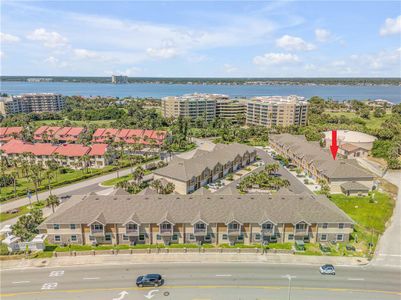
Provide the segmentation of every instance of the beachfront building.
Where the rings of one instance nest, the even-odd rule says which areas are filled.
[[[269,96],[255,97],[247,102],[246,117],[246,125],[256,125],[268,127],[277,126],[303,125],[307,125],[308,117],[308,102],[302,97],[291,95],[293,96]]]
[[[269,145],[279,154],[291,160],[291,163],[303,170],[314,179],[318,180],[322,180],[328,183],[330,188],[331,193],[353,193],[353,188],[357,186],[360,189],[365,186],[363,194],[373,189],[373,185],[374,175],[369,172],[359,165],[357,161],[353,159],[338,159],[334,160],[329,150],[320,147],[319,142],[308,142],[304,135],[279,134],[281,135],[269,135]],[[350,183],[354,184],[350,190]]]
[[[35,113],[46,112],[59,111],[63,109],[65,104],[65,99],[62,95],[58,94],[50,93],[32,93],[28,94],[23,94],[18,96],[2,97],[1,101],[3,101],[5,115],[9,115],[21,113]]]
[[[79,244],[83,245],[102,244],[116,245],[127,244],[146,244],[150,245],[161,244],[168,245],[173,243],[182,244],[192,243],[229,244],[260,244],[264,242],[294,242],[299,240],[312,243],[331,242],[347,242],[353,230],[353,221],[342,211],[323,195],[295,194],[286,190],[273,195],[249,194],[235,196],[229,195],[129,195],[98,195],[74,196],[39,226],[40,233],[46,234],[48,242],[54,244]]]
[[[245,145],[236,143],[230,144],[216,144],[211,150],[196,150],[191,157],[187,158],[179,157],[174,158],[167,166],[154,171],[154,179],[162,179],[175,185],[175,192],[179,194],[189,194],[206,185],[222,178],[226,176],[227,174],[243,168],[256,160],[256,148]]]
[[[337,143],[339,147],[338,153],[342,156],[346,158],[356,158],[360,157],[363,158],[367,157],[369,152],[372,149],[374,141],[378,139],[371,135],[365,133],[347,130],[337,130]],[[324,134],[324,144],[326,148],[329,148],[332,143],[332,132],[327,130]]]
[[[162,112],[164,117],[169,118],[176,118],[180,117],[189,118],[192,120],[194,120],[199,117],[203,118],[207,121],[213,120],[216,116],[216,104],[218,100],[227,100],[230,98],[226,95],[216,94],[200,94],[196,93],[194,94],[188,94],[181,96],[171,96],[162,98]]]
[[[81,144],[67,144],[57,145],[49,143],[29,143],[18,140],[11,140],[0,147],[2,151],[2,156],[9,160],[26,160],[33,163],[39,164],[46,168],[51,160],[62,166],[74,169],[80,169],[88,167],[93,168],[102,168],[111,163],[113,158],[107,154],[108,148],[108,144],[98,144],[90,146],[85,146]]]
[[[128,76],[122,75],[112,75],[111,82],[114,84],[124,84],[128,83]]]
[[[223,119],[227,119],[232,121],[235,123],[240,123],[245,122],[245,117],[247,105],[246,102],[248,100],[242,99],[237,100],[231,99],[221,99],[216,101],[216,116]]]

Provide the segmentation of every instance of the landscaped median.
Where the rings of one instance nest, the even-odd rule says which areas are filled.
[[[31,205],[27,205],[20,207],[13,212],[1,212],[0,215],[0,222],[4,222],[4,221],[24,215],[30,212],[31,210]],[[32,202],[32,206],[34,209],[37,208],[41,209],[45,207],[45,202],[43,201],[36,202],[36,200],[33,204]]]

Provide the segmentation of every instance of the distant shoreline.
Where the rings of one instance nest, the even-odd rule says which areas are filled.
[[[281,85],[284,86],[290,85],[309,86],[401,86],[401,78],[167,78],[145,77],[133,77],[128,79],[128,84],[166,84],[197,85],[236,85],[259,86]],[[68,77],[46,76],[0,76],[0,82],[29,82],[28,79],[34,81],[31,83],[40,83],[44,82],[49,83],[53,82],[64,83],[111,83],[111,77]]]

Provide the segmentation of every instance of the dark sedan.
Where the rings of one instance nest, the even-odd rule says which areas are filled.
[[[139,287],[156,287],[162,285],[163,281],[162,276],[159,274],[146,274],[148,275],[139,276],[136,281],[136,285]]]

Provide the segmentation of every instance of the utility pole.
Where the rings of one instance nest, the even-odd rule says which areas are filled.
[[[291,280],[294,278],[296,278],[296,276],[292,276],[288,274],[282,277],[288,279],[288,300],[291,300]]]

